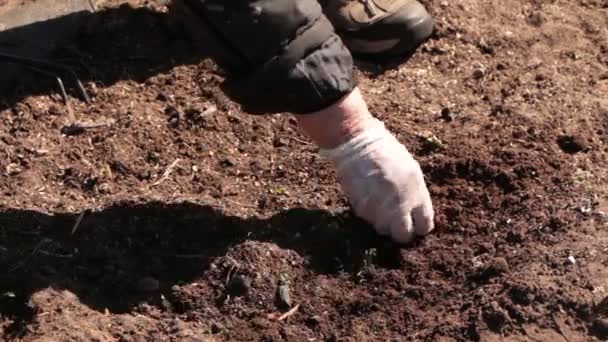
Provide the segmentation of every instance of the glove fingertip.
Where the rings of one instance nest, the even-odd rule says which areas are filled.
[[[434,230],[434,212],[431,204],[427,204],[413,209],[412,214],[415,233],[422,236],[427,235]]]
[[[398,243],[403,243],[403,244],[411,242],[414,239],[415,235],[413,228],[412,218],[409,214],[404,216],[394,224],[392,225],[391,230],[391,236],[394,241]]]

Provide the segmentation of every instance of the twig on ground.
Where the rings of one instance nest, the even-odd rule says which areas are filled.
[[[97,7],[95,1],[91,0],[89,0],[89,4],[93,12],[97,12]]]
[[[7,272],[11,273],[21,268],[26,265],[29,260],[39,251],[41,247],[51,241],[50,239],[44,238],[33,248],[33,249],[31,253],[27,256],[19,263]]]
[[[276,313],[272,313],[268,315],[268,318],[273,320],[275,319],[278,321],[282,321],[295,314],[298,310],[300,306],[300,304],[297,304],[288,311],[278,317]]]
[[[291,137],[289,138],[304,145],[311,145],[311,142],[310,142],[300,139],[296,137]]]
[[[74,255],[72,254],[61,254],[53,253],[42,249],[37,252],[39,253],[47,256],[65,259],[69,259],[74,257]]]
[[[295,306],[287,312],[280,316],[280,317],[276,320],[281,321],[291,316],[296,313],[300,306],[300,304],[298,304]]]
[[[75,222],[71,231],[71,235],[74,235],[77,230],[79,227],[83,219],[86,212],[86,210],[80,213]]]
[[[158,185],[165,181],[171,174],[176,166],[179,164],[180,160],[179,158],[178,158],[167,167],[160,179],[151,185],[151,187],[157,186]]]
[[[107,120],[102,122],[74,122],[61,128],[61,132],[66,135],[70,136],[72,135],[76,135],[84,133],[87,129],[91,129],[104,127],[108,127],[115,123],[115,120]]]

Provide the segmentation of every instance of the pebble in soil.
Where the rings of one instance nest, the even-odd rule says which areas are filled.
[[[279,280],[275,297],[276,301],[276,305],[281,309],[289,309],[292,305],[292,301],[290,291],[289,282],[282,275]]]

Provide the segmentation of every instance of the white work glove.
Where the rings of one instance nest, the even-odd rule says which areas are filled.
[[[434,214],[430,197],[420,166],[408,151],[385,127],[383,123],[374,118],[360,133],[349,141],[331,150],[321,150],[321,154],[330,159],[336,167],[339,181],[354,210],[355,214],[373,225],[379,234],[389,236],[398,243],[408,243],[417,235],[425,235],[434,229]]]

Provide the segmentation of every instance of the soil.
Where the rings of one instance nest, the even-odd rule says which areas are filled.
[[[352,215],[332,171],[288,115],[252,116],[242,112],[220,90],[222,74],[192,43],[160,3],[131,1],[130,7],[115,1],[100,7],[74,45],[57,52],[57,59],[74,66],[93,102],[85,103],[68,79],[69,110],[53,83],[35,74],[13,93],[0,98],[0,340],[15,341],[519,341],[599,341],[608,339],[608,94],[608,2],[601,0],[424,1],[436,20],[436,33],[408,59],[377,64],[359,60],[358,77],[371,109],[416,156],[424,170],[437,214],[435,233],[402,247],[375,235],[372,229]]]

